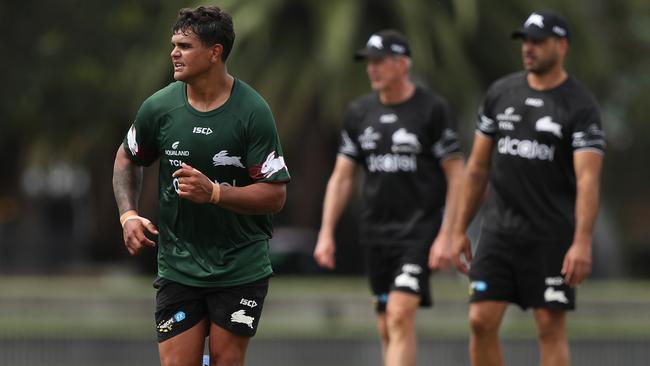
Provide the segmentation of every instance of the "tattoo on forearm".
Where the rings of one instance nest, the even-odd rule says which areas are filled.
[[[129,210],[137,210],[139,198],[141,190],[143,171],[142,167],[129,164],[122,166],[115,165],[113,175],[113,188],[116,201],[120,214],[121,214]]]

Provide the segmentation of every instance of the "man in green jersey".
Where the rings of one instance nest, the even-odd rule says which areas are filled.
[[[271,216],[283,207],[286,195],[286,183],[290,180],[271,111],[261,96],[245,83],[228,74],[225,63],[235,38],[231,16],[217,7],[199,7],[195,9],[181,9],[173,29],[171,57],[176,81],[152,95],[142,105],[116,156],[114,167],[113,185],[127,250],[132,256],[155,245],[158,251],[158,276],[154,284],[156,290],[156,320],[161,362],[164,366],[195,366],[200,364],[207,335],[212,365],[243,365],[249,339],[255,334],[272,271],[268,253],[268,243],[272,230]],[[143,166],[148,166],[156,160],[160,161],[159,176],[159,201],[160,213],[158,227],[137,213]],[[157,244],[146,236],[158,235]]]

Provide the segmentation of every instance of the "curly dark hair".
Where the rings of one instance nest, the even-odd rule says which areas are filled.
[[[225,62],[232,49],[235,37],[231,15],[215,6],[200,6],[196,8],[184,8],[179,11],[177,19],[172,28],[172,33],[185,33],[190,31],[197,35],[203,44],[207,46],[218,44],[223,45],[223,52],[221,56],[222,61]]]

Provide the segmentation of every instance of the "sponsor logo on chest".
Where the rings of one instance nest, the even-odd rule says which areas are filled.
[[[367,127],[362,134],[358,136],[358,140],[360,145],[363,150],[371,150],[377,148],[377,141],[381,138],[381,134],[375,131],[373,127]]]
[[[211,128],[207,127],[200,127],[196,126],[195,128],[194,126],[192,133],[195,134],[209,135],[213,133],[213,129],[212,131]]]
[[[383,124],[389,124],[394,123],[398,121],[398,117],[397,115],[393,113],[388,113],[390,114],[384,114],[379,117],[379,122]]]
[[[171,146],[172,149],[165,149],[165,155],[170,156],[184,156],[186,157],[190,155],[189,151],[187,150],[178,150],[179,145],[181,141],[175,141]]]
[[[528,97],[527,99],[526,97],[524,104],[530,106],[539,108],[540,107],[544,106],[544,102],[543,99],[538,98]]]
[[[503,113],[498,114],[496,116],[500,130],[505,130],[510,131],[514,130],[514,123],[520,122],[522,118],[520,114],[515,114],[515,107],[507,107]]]
[[[532,160],[553,161],[554,159],[555,146],[551,146],[540,143],[535,140],[531,140],[511,138],[510,136],[506,136],[499,139],[497,143],[497,152],[503,155],[509,155]]]

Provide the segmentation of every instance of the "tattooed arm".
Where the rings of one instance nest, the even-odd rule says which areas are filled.
[[[148,219],[141,217],[137,214],[138,203],[142,185],[143,168],[135,164],[130,160],[121,144],[117,151],[114,164],[113,179],[113,188],[116,201],[120,215],[120,220],[123,227],[124,244],[131,255],[137,255],[143,248],[156,246],[154,242],[145,236],[145,232],[147,231],[155,235],[159,234],[156,227]]]

